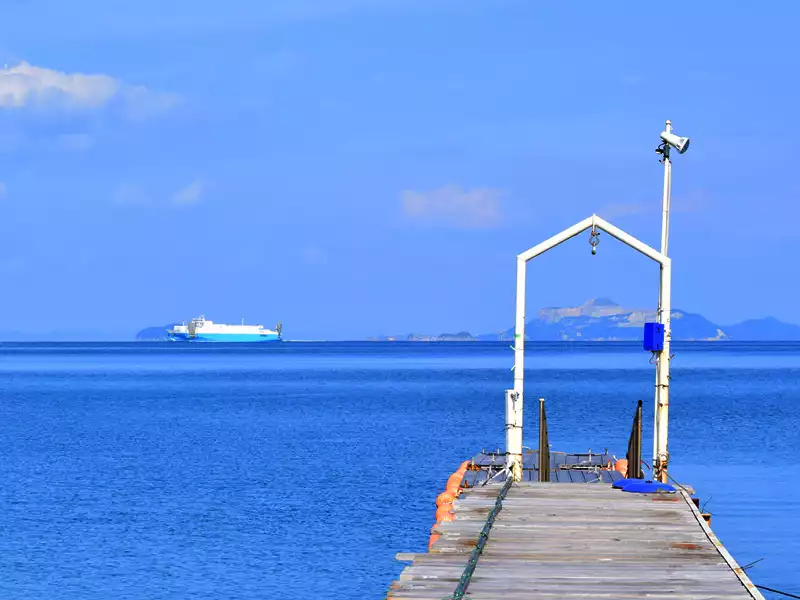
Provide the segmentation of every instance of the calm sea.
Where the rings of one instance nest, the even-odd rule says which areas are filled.
[[[504,391],[511,383],[512,351],[504,344],[285,343],[278,346],[133,344],[0,345],[0,598],[5,600],[210,599],[379,599],[402,568],[397,551],[424,551],[435,513],[434,499],[458,464],[480,450],[503,445]],[[757,583],[800,593],[800,345],[678,344],[673,362],[670,441],[673,476],[695,487],[712,516],[712,528],[742,565],[764,558],[748,572]],[[643,398],[648,418],[652,415],[653,366],[635,344],[540,344],[528,350],[528,398],[546,397],[551,445],[556,450],[603,450],[624,454],[636,401]],[[535,411],[528,411],[526,445],[536,447]],[[650,421],[646,423],[645,457],[651,453]]]

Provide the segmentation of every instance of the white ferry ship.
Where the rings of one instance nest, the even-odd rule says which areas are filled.
[[[222,342],[257,342],[282,341],[281,333],[282,327],[280,322],[273,331],[260,325],[245,325],[243,320],[241,325],[218,324],[201,316],[192,320],[187,324],[177,325],[167,331],[168,338],[173,341]]]

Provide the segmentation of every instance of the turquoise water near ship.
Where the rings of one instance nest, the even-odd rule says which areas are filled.
[[[403,566],[393,559],[397,551],[424,551],[435,512],[434,500],[457,465],[480,449],[503,445],[504,390],[511,385],[513,354],[506,344],[412,343],[288,343],[271,345],[181,344],[0,344],[0,599],[18,600],[334,598],[380,599]],[[673,476],[694,486],[712,517],[712,528],[742,565],[764,558],[748,572],[757,583],[800,593],[800,484],[795,476],[800,436],[800,344],[676,344],[673,365],[670,442]],[[624,455],[636,400],[645,399],[645,456],[649,455],[654,368],[636,344],[532,344],[527,354],[527,399],[547,398],[550,440],[554,450],[609,450]],[[527,411],[525,444],[536,446],[535,411]]]

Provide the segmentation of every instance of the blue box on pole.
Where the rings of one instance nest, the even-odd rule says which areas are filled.
[[[644,350],[653,352],[662,351],[664,347],[664,325],[660,323],[653,323],[649,322],[644,324]]]

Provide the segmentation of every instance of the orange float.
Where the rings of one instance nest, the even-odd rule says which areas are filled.
[[[628,469],[628,459],[618,459],[614,465],[614,470],[626,476]]]
[[[438,508],[436,512],[436,521],[440,522],[444,521],[447,516],[453,517],[451,512],[452,508],[452,504],[444,504]],[[446,520],[452,520],[451,518]]]
[[[461,494],[461,486],[463,482],[465,473],[469,470],[477,470],[481,469],[468,460],[461,463],[458,469],[449,476],[444,492],[439,495],[436,500],[437,509],[436,514],[436,523],[449,522],[454,520],[455,516],[452,512],[452,503]],[[434,533],[435,525],[433,526],[429,540],[429,551],[440,538],[442,534]]]
[[[448,490],[444,491],[437,498],[436,503],[437,507],[448,504],[452,504],[456,497],[456,494]]]

